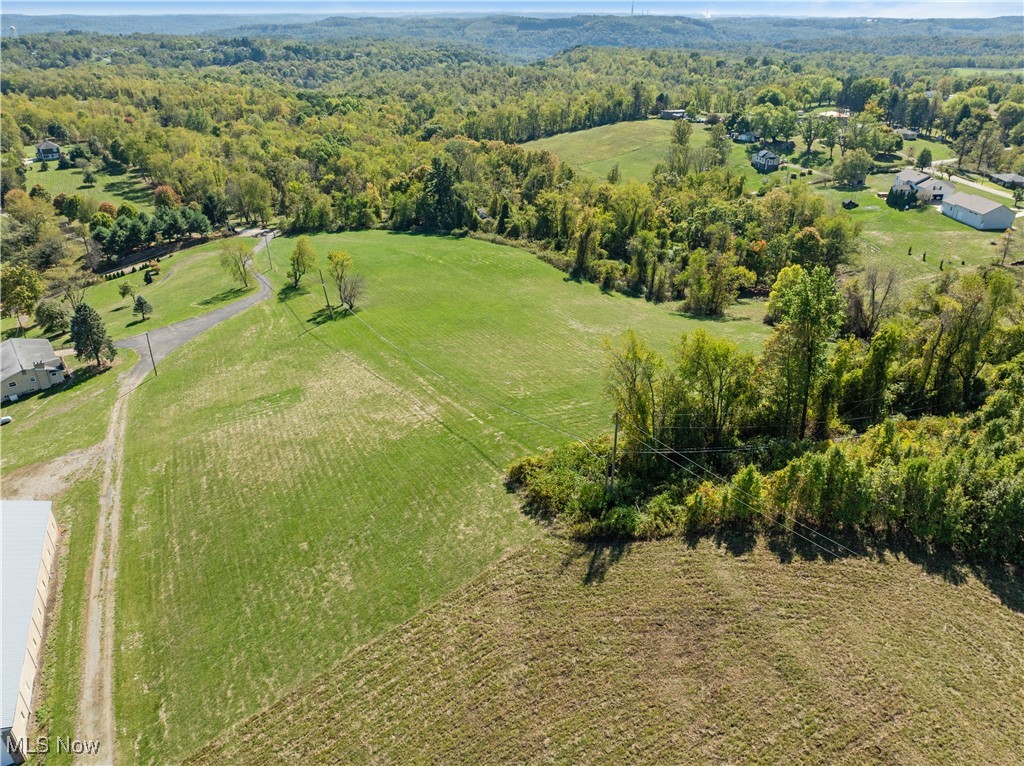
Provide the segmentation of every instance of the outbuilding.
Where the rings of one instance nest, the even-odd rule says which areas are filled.
[[[49,341],[41,339],[12,338],[0,344],[0,360],[2,401],[16,401],[21,396],[61,384],[70,377],[70,372],[62,359],[56,355]]]
[[[1002,231],[1012,227],[1015,215],[1013,210],[1004,205],[980,196],[961,192],[957,192],[945,198],[942,203],[942,213],[950,218],[979,230],[990,231]]]
[[[995,174],[991,176],[991,180],[1004,187],[1013,189],[1020,188],[1024,188],[1024,177],[1018,174],[1008,173],[1002,174]]]

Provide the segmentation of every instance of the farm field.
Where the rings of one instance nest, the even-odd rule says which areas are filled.
[[[181,758],[234,723],[449,593],[506,553],[541,534],[503,487],[505,465],[514,457],[608,429],[610,410],[601,393],[602,342],[632,326],[665,351],[684,330],[702,327],[756,349],[768,331],[756,318],[737,317],[707,324],[676,315],[671,305],[656,306],[573,282],[527,252],[473,240],[363,232],[310,238],[322,262],[330,249],[345,248],[368,281],[368,295],[357,318],[326,319],[319,285],[307,278],[299,295],[288,290],[215,328],[176,352],[130,399],[118,583],[116,692],[120,755],[126,762],[161,763]],[[293,240],[273,241],[274,280],[280,288]],[[758,315],[756,303],[743,312]]]
[[[234,727],[187,761],[196,764],[295,762],[306,764],[437,763],[706,763],[1016,764],[1024,747],[1024,731],[1016,724],[1024,697],[1024,592],[1019,581],[997,580],[989,588],[970,572],[944,569],[942,562],[886,551],[876,559],[825,560],[800,551],[741,540],[664,541],[621,547],[585,547],[546,537],[500,561],[453,596],[357,651],[273,705]]]
[[[248,288],[243,288],[229,278],[220,265],[218,259],[223,246],[223,241],[215,241],[165,257],[160,262],[161,272],[149,286],[144,283],[145,264],[139,265],[139,271],[112,280],[102,281],[86,289],[85,302],[100,313],[112,338],[118,340],[202,314],[244,297],[258,289],[254,279]],[[155,310],[144,322],[132,312],[132,298],[119,296],[119,288],[125,282],[129,283],[139,295],[145,296]],[[26,328],[25,337],[47,337],[56,347],[70,345],[69,334],[46,335],[41,327],[33,325]],[[17,322],[14,318],[4,319],[5,337],[16,335]],[[268,267],[264,256],[261,260],[264,269]]]
[[[112,170],[101,167],[95,170],[96,182],[94,186],[87,186],[82,182],[83,171],[77,168],[58,170],[55,162],[51,162],[49,170],[43,172],[37,162],[27,166],[26,189],[30,189],[37,184],[41,185],[53,196],[63,193],[69,196],[75,194],[93,198],[98,202],[109,201],[119,206],[127,201],[141,211],[152,212],[154,208],[151,189],[135,173],[120,169]]]

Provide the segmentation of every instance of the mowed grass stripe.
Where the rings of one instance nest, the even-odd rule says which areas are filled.
[[[287,759],[305,763],[735,763],[1015,763],[1024,744],[1024,734],[1013,719],[1024,696],[1024,623],[1020,582],[997,578],[1006,604],[970,573],[948,581],[900,555],[837,562],[799,554],[784,561],[765,546],[738,541],[739,556],[709,541],[641,544],[621,550],[579,547],[545,538],[498,563],[451,598],[359,650],[277,704],[236,727],[187,762],[248,764]]]

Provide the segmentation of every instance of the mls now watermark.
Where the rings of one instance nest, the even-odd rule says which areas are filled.
[[[101,747],[101,740],[81,740],[70,737],[53,737],[41,736],[36,738],[22,738],[9,740],[9,744],[13,744],[18,752],[25,756],[51,753],[81,755],[99,755]]]

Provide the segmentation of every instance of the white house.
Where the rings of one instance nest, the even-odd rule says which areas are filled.
[[[1012,226],[1015,215],[1011,209],[1004,205],[980,196],[961,192],[957,192],[945,198],[942,203],[942,213],[950,218],[979,230],[992,231],[1003,231]]]
[[[58,160],[60,157],[60,147],[52,141],[46,140],[36,145],[36,159],[40,161]]]
[[[5,500],[0,503],[0,530],[2,534],[2,580],[0,584],[0,607],[2,642],[0,670],[0,765],[7,766],[24,762],[25,747],[32,710],[32,699],[44,647],[49,590],[58,541],[59,529],[53,516],[50,502]]]
[[[687,114],[685,110],[681,109],[663,109],[660,113],[660,119],[668,120],[685,119],[687,118]]]
[[[941,202],[950,195],[956,192],[956,187],[951,182],[933,178],[930,174],[910,168],[905,168],[896,175],[891,190],[893,192],[914,192],[919,200],[923,202]]]
[[[0,360],[2,401],[16,401],[20,396],[46,389],[64,382],[69,378],[70,374],[63,360],[56,355],[49,341],[41,339],[12,338],[0,344]]]
[[[769,150],[763,149],[751,155],[751,165],[760,172],[770,172],[778,170],[781,160],[780,156]]]

